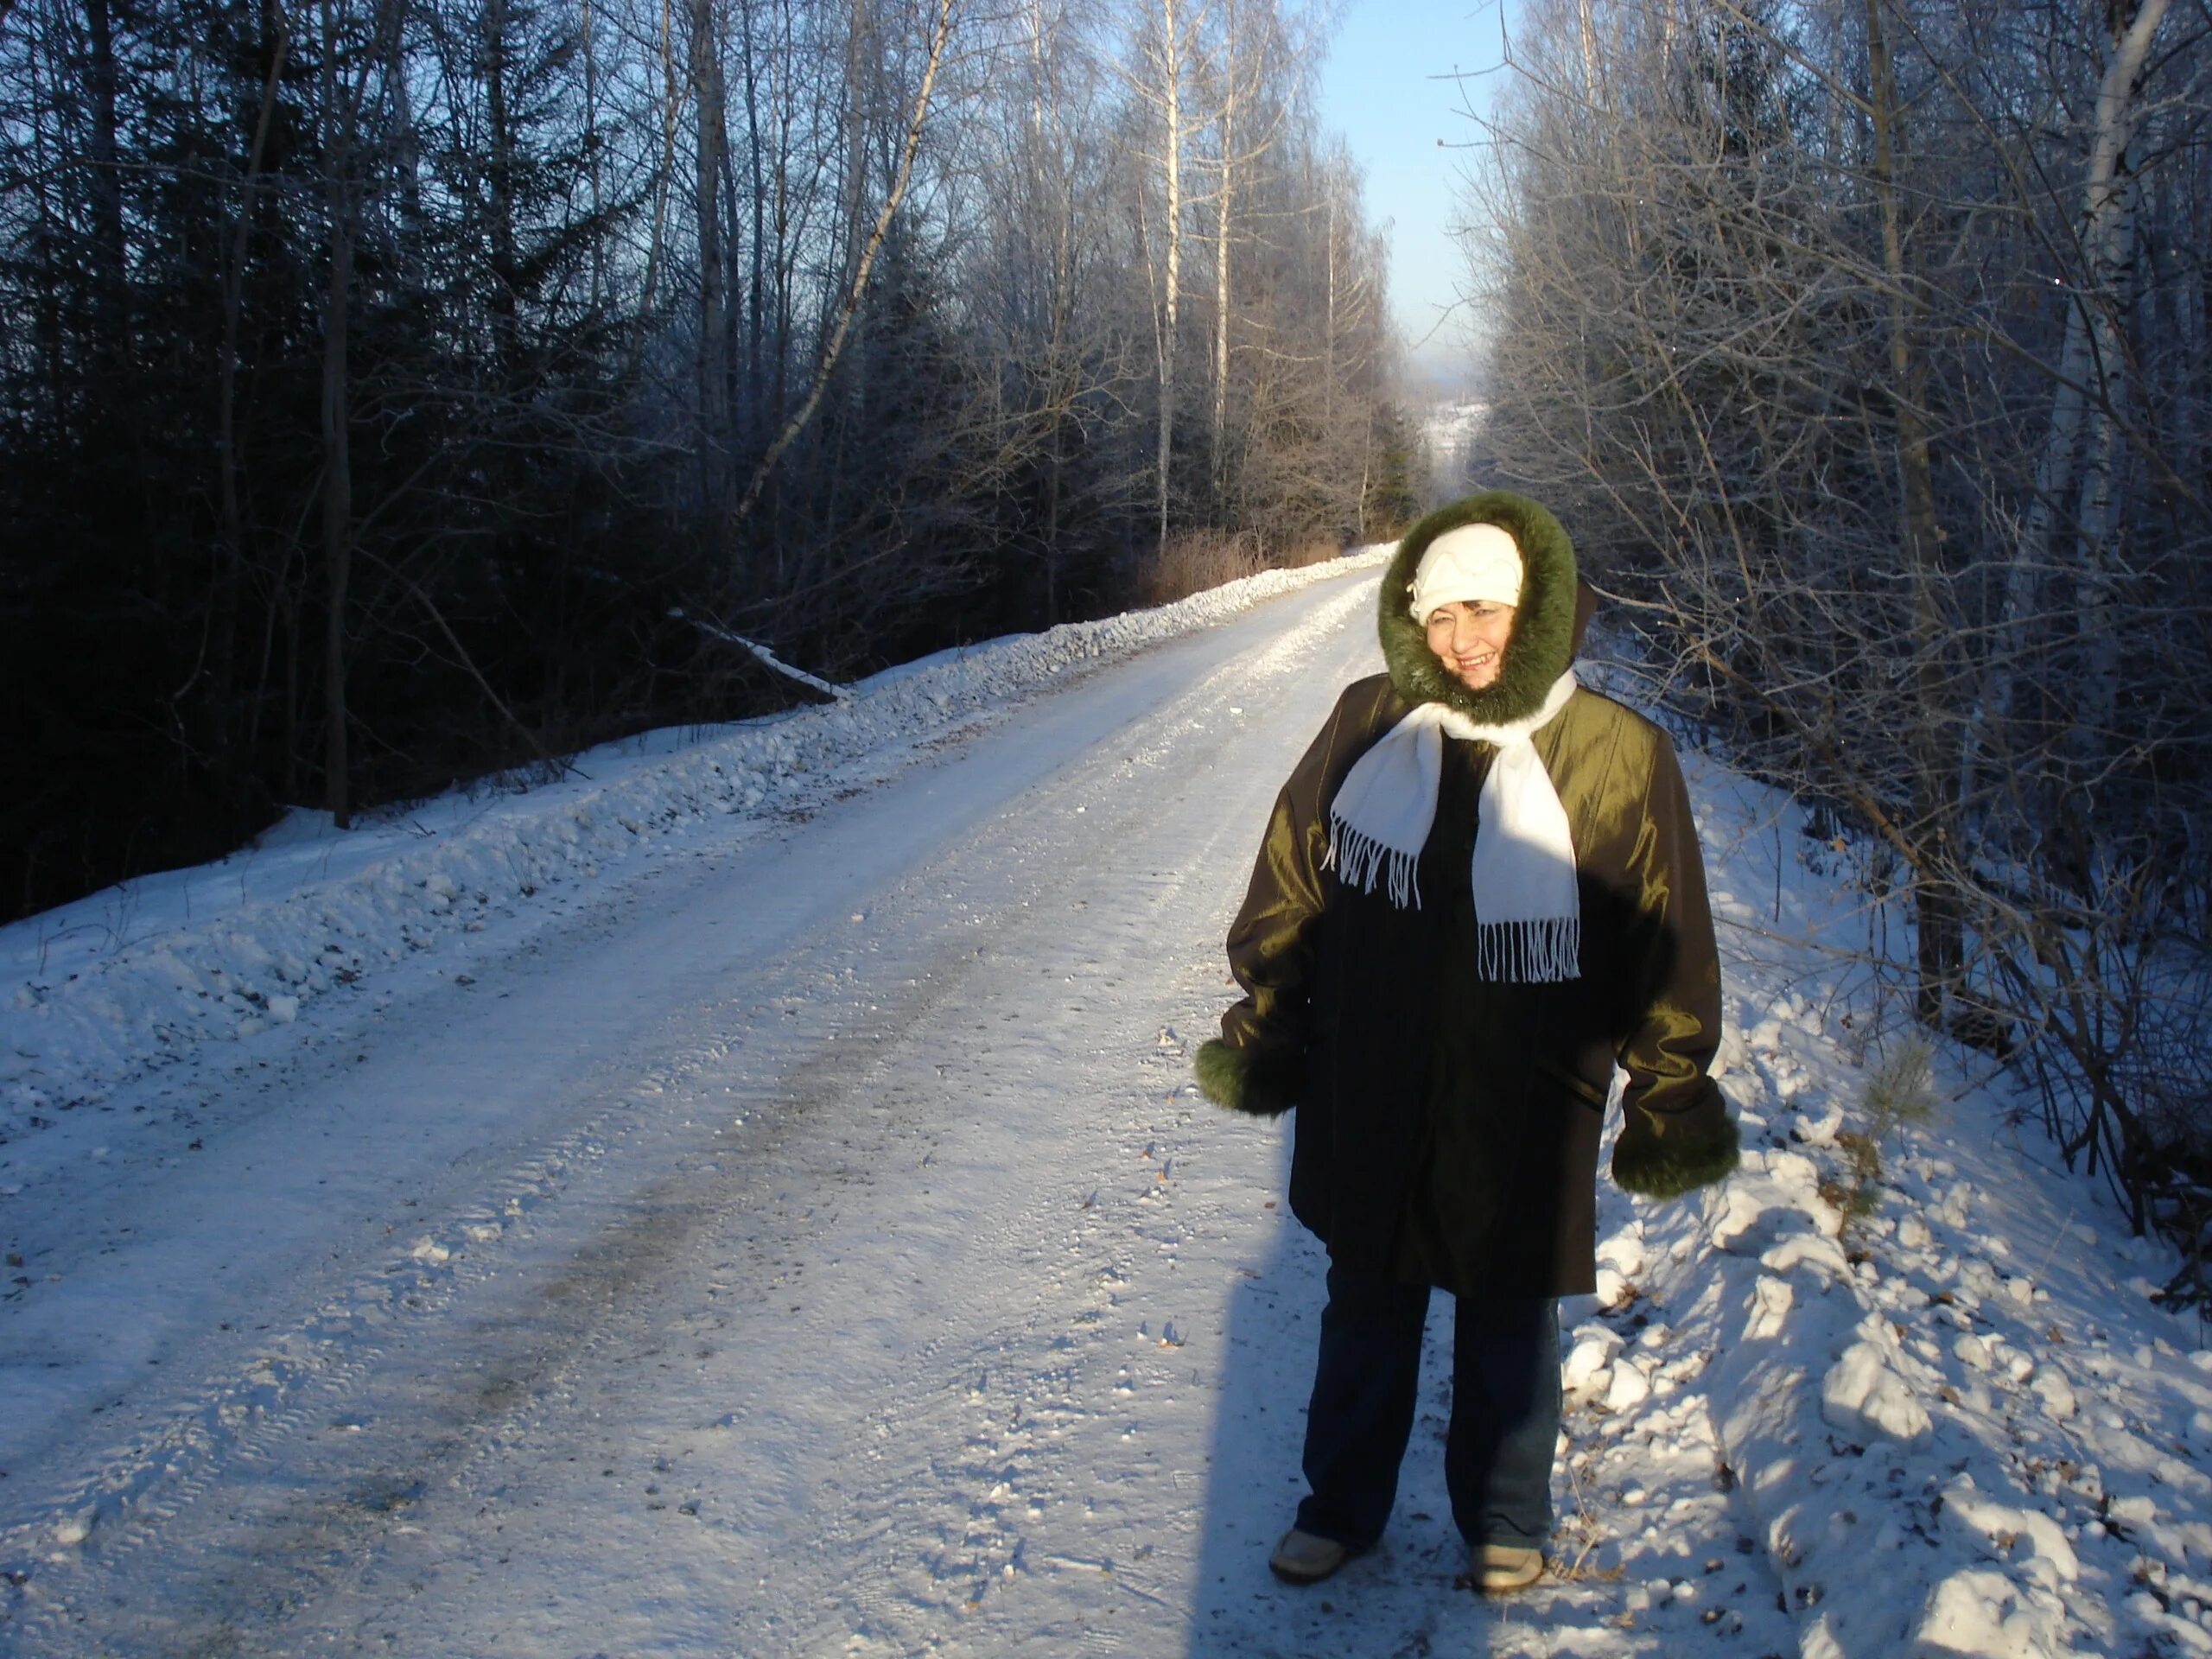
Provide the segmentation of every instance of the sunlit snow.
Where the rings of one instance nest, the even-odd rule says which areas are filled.
[[[1275,1585],[1263,1559],[1293,1510],[1323,1257],[1281,1206],[1289,1127],[1230,1117],[1194,1095],[1186,1058],[1228,999],[1219,945],[1273,793],[1344,681],[1374,669],[1372,555],[1128,618],[952,652],[784,719],[613,746],[558,782],[443,798],[340,837],[302,814],[233,860],[117,890],[0,933],[0,1649],[25,1654],[973,1655],[2137,1655],[2212,1651],[2212,1364],[2197,1328],[2147,1300],[2164,1259],[2015,1117],[2007,1084],[1938,1052],[1939,1116],[1886,1147],[1881,1203],[1855,1221],[1833,1202],[1866,1068],[1901,1034],[1904,1008],[1865,958],[1900,931],[1785,799],[1689,753],[1728,978],[1721,1080],[1744,1123],[1745,1166],[1725,1186],[1669,1205],[1602,1195],[1599,1294],[1564,1308],[1567,1413],[1552,1576],[1526,1596],[1486,1604],[1465,1589],[1440,1470],[1450,1318],[1440,1297],[1420,1425],[1385,1546],[1313,1590]]]

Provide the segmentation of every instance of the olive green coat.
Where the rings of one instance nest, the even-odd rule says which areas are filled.
[[[1479,789],[1495,748],[1448,739],[1433,828],[1418,865],[1419,909],[1344,886],[1325,868],[1329,804],[1353,762],[1421,701],[1445,701],[1484,725],[1526,717],[1570,661],[1582,621],[1571,544],[1548,512],[1520,497],[1492,491],[1431,515],[1406,537],[1383,581],[1377,613],[1388,673],[1351,685],[1280,793],[1227,950],[1244,995],[1197,1057],[1200,1086],[1219,1103],[1263,1115],[1298,1108],[1291,1207],[1343,1262],[1481,1298],[1571,1294],[1592,1289],[1596,1162],[1614,1065],[1627,1075],[1612,1176],[1627,1191],[1664,1198],[1722,1178],[1736,1165],[1736,1132],[1707,1070],[1720,1034],[1719,980],[1700,851],[1682,777],[1663,732],[1618,703],[1584,689],[1533,740],[1572,826],[1581,918],[1580,977],[1562,983],[1491,983],[1477,977],[1470,866]],[[1497,682],[1475,693],[1445,675],[1408,609],[1411,576],[1427,543],[1447,529],[1478,520],[1502,524],[1524,553],[1523,594]]]

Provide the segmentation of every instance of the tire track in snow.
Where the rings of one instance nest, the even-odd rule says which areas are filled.
[[[1099,1300],[1053,1281],[1055,1252],[1033,1241],[1054,1234],[1059,1211],[1081,1213],[1076,1184],[1052,1184],[1012,1216],[995,1216],[984,1236],[959,1241],[1016,1256],[1009,1284],[1006,1278],[978,1287],[942,1240],[916,1239],[909,1230],[908,1267],[918,1264],[950,1276],[953,1288],[938,1287],[931,1305],[1023,1311],[1013,1332],[987,1319],[984,1330],[950,1335],[887,1357],[891,1368],[873,1376],[847,1381],[861,1393],[902,1395],[909,1380],[938,1378],[918,1387],[918,1408],[902,1402],[878,1408],[853,1437],[857,1449],[811,1471],[807,1484],[819,1495],[818,1534],[813,1542],[829,1551],[864,1548],[892,1525],[885,1505],[904,1510],[899,1524],[912,1532],[917,1503],[929,1553],[915,1559],[894,1586],[879,1586],[867,1572],[859,1573],[838,1611],[784,1605],[789,1599],[771,1594],[755,1609],[766,1650],[905,1650],[930,1638],[926,1627],[940,1613],[959,1621],[985,1599],[977,1592],[1002,1581],[1004,1566],[1027,1560],[1017,1541],[1001,1559],[993,1522],[1022,1497],[1001,1477],[1022,1475],[1019,1446],[1033,1425],[1047,1433],[1088,1420],[1074,1405],[1071,1350],[1058,1345]],[[1045,825],[1018,823],[994,829],[1001,848],[977,854],[985,868],[1027,860],[1046,870],[1046,886],[1029,888],[999,914],[981,918],[983,931],[998,942],[978,958],[957,1004],[985,1033],[955,1084],[982,1088],[991,1099],[1015,1102],[1038,1088],[1033,1073],[1019,1080],[975,1084],[974,1075],[1008,1063],[1007,1046],[991,1041],[988,1017],[1033,984],[1065,980],[1063,969],[1098,969],[1096,951],[1064,946],[1070,954],[1056,956],[1051,922],[1038,920],[1069,883],[1060,852]],[[1222,902],[1211,892],[1202,902],[1185,892],[1192,873],[1163,873],[1152,908],[1186,911],[1185,924]],[[1151,1081],[1179,1090],[1185,1076],[1179,1053],[1169,1058],[1143,1033]],[[744,1554],[760,1523],[752,1513],[716,1539],[712,1554]],[[758,1431],[760,1420],[800,1415],[787,1405],[732,1412],[721,1432]],[[1116,1087],[1117,1073],[1095,1052],[1084,1058],[1090,1081],[1109,1101],[1127,1090]],[[1228,816],[1236,822],[1220,822],[1210,832],[1223,838],[1241,864],[1249,832],[1244,813]],[[656,1625],[654,1636],[677,1651],[691,1641],[712,1642],[713,1630]],[[835,1065],[838,1084],[849,1096],[867,1096],[880,1080]],[[1090,1572],[1075,1553],[1043,1552],[1038,1558],[1051,1571]],[[1110,1593],[1143,1599],[1127,1573],[1095,1574]],[[1029,810],[1031,820],[1065,819],[1074,815],[1064,802],[1041,801]],[[1088,1279],[1090,1245],[1073,1244],[1068,1253],[1078,1279]],[[769,1422],[800,1440],[828,1439],[816,1428]],[[867,1454],[883,1446],[923,1448],[919,1459]],[[1117,767],[1125,787],[1127,770],[1160,755],[1128,754]],[[1218,700],[1214,688],[1202,687],[1185,702],[1203,707]],[[1102,838],[1111,845],[1128,847],[1132,839],[1124,824]],[[1116,925],[1155,937],[1155,929],[1118,917]],[[743,1386],[723,1382],[716,1397],[745,1396]],[[1126,1282],[1132,1275],[1124,1258],[1107,1265]],[[954,1421],[976,1408],[983,1420],[965,1428]],[[1198,923],[1210,956],[1216,927]],[[1100,796],[1077,804],[1084,814],[1101,810]],[[1249,664],[1239,665],[1233,677],[1249,689]],[[1137,798],[1135,816],[1148,816],[1154,809]],[[1059,1487],[1029,1493],[1050,1503]],[[791,1497],[798,1481],[777,1488],[778,1496]],[[1071,1650],[1053,1637],[1044,1650]],[[1068,1300],[1089,1302],[1067,1317]],[[807,1574],[808,1586],[819,1590],[819,1573]],[[1194,849],[1178,837],[1177,856]],[[849,1526],[840,1518],[849,1513],[860,1518]]]

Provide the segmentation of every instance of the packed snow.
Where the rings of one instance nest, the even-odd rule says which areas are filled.
[[[1666,1205],[1602,1193],[1599,1294],[1562,1308],[1567,1412],[1551,1575],[1525,1596],[1486,1603],[1465,1588],[1440,1467],[1451,1321],[1440,1297],[1420,1422],[1386,1543],[1313,1589],[1276,1586],[1263,1560],[1291,1514],[1324,1259],[1281,1205],[1290,1127],[1228,1116],[1196,1096],[1187,1058],[1229,997],[1219,950],[1272,794],[1344,681],[1374,669],[1372,554],[1126,618],[950,652],[782,719],[612,746],[557,780],[452,795],[341,836],[302,816],[224,863],[139,883],[0,932],[13,1005],[0,1011],[0,1650],[29,1654],[1287,1654],[2127,1656],[2212,1651],[2212,1363],[2199,1327],[2149,1300],[2164,1264],[2092,1185],[2060,1169],[2002,1079],[1938,1051],[1934,1120],[1888,1135],[1872,1210],[1846,1203],[1867,1076],[1906,1034],[1895,984],[1870,964],[1901,937],[1846,845],[1814,839],[1789,801],[1688,753],[1722,936],[1729,1025],[1719,1069],[1745,1129],[1745,1168],[1722,1186]]]
[[[729,727],[658,732],[576,756],[556,782],[530,787],[518,774],[373,817],[366,826],[340,836],[325,814],[299,809],[238,855],[215,864],[134,880],[0,930],[0,984],[11,983],[13,1009],[0,1029],[0,1133],[12,1140],[50,1114],[98,1102],[115,1082],[169,1064],[206,1042],[241,1039],[298,1018],[302,1005],[341,987],[351,992],[456,930],[475,934],[509,920],[543,895],[585,881],[711,817],[768,817],[810,798],[823,773],[861,762],[864,775],[906,763],[916,745],[943,738],[1067,673],[1208,626],[1348,565],[1377,563],[1379,550],[1330,565],[1263,574],[1166,607],[944,652],[840,689],[835,704]]]

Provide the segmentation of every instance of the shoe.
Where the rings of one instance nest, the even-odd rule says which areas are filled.
[[[1523,1589],[1534,1584],[1542,1575],[1544,1562],[1541,1551],[1535,1548],[1490,1543],[1475,1546],[1471,1552],[1470,1576],[1476,1588],[1484,1594],[1504,1594]]]
[[[1303,1585],[1316,1583],[1332,1575],[1349,1559],[1351,1552],[1339,1541],[1312,1535],[1294,1527],[1282,1536],[1269,1556],[1268,1566],[1276,1577],[1287,1583]]]

